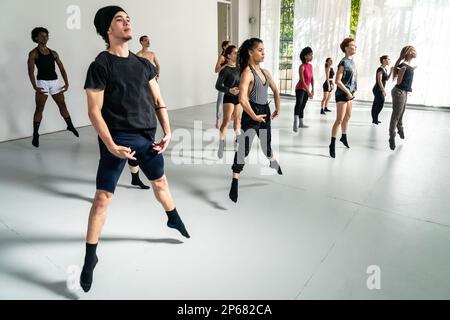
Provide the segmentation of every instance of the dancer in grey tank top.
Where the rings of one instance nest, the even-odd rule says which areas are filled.
[[[264,153],[270,162],[270,167],[276,170],[279,175],[283,174],[277,160],[274,157],[271,146],[271,120],[278,116],[280,111],[280,95],[275,83],[267,70],[260,69],[259,65],[264,59],[264,47],[262,41],[256,38],[245,40],[239,50],[238,57],[241,75],[241,79],[239,88],[240,98],[240,103],[244,110],[242,115],[241,126],[241,133],[238,144],[238,150],[235,154],[234,161],[232,168],[233,173],[233,177],[229,196],[232,201],[237,202],[238,194],[238,180],[245,163],[245,157],[248,156],[254,137],[257,135],[260,141],[261,147]],[[269,87],[272,89],[275,101],[275,110],[272,114],[268,103],[267,96]]]

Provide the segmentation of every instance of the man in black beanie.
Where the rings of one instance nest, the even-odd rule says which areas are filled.
[[[80,279],[81,286],[85,292],[89,291],[93,280],[93,271],[98,261],[96,250],[99,237],[106,218],[106,212],[121,173],[128,159],[137,160],[143,172],[151,182],[156,199],[160,202],[168,216],[168,227],[177,229],[184,237],[190,237],[177,211],[168,186],[168,182],[164,172],[164,159],[162,154],[166,149],[171,138],[171,132],[167,110],[155,78],[157,70],[148,60],[138,57],[129,51],[128,42],[132,37],[132,28],[129,16],[121,7],[109,6],[99,9],[95,17],[94,22],[97,31],[107,43],[108,50],[99,54],[88,70],[85,85],[88,102],[88,113],[91,121],[99,136],[100,158],[96,180],[96,191],[94,201],[90,211],[86,242],[86,252],[84,264]],[[164,133],[162,141],[154,142],[157,123],[157,117]]]

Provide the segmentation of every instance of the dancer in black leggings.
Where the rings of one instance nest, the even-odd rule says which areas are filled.
[[[401,51],[400,55],[394,66],[393,75],[393,79],[397,79],[397,85],[391,90],[392,98],[392,112],[389,131],[389,146],[392,151],[396,149],[395,138],[396,134],[395,129],[396,129],[401,139],[405,139],[405,136],[403,124],[403,117],[406,107],[408,94],[412,93],[412,86],[415,67],[410,66],[411,60],[417,57],[416,49],[412,46],[405,46]]]
[[[228,62],[224,69],[220,73],[216,85],[217,90],[224,93],[223,104],[223,120],[220,129],[220,140],[218,152],[218,157],[222,159],[225,146],[225,141],[228,123],[233,116],[234,122],[234,128],[236,137],[235,140],[237,143],[240,132],[242,108],[239,102],[239,92],[240,72],[237,63],[237,48],[233,45],[229,45],[225,51],[225,57]]]
[[[49,37],[49,33],[47,29],[42,27],[37,27],[32,30],[31,35],[32,41],[39,45],[30,52],[27,63],[29,78],[34,90],[36,91],[35,95],[36,107],[33,119],[33,134],[32,145],[37,148],[39,147],[39,128],[42,120],[44,108],[49,94],[51,95],[58,107],[61,115],[64,119],[67,125],[67,130],[71,131],[77,138],[79,135],[73,124],[65,102],[64,93],[68,90],[69,86],[68,77],[62,62],[57,52],[48,48],[47,44]],[[55,70],[55,63],[57,64],[64,80],[64,86],[60,86],[58,82],[58,77]],[[36,79],[34,73],[36,64],[38,71]]]
[[[242,115],[241,126],[242,133],[241,133],[237,152],[235,153],[234,162],[232,167],[233,175],[229,196],[233,202],[237,202],[238,196],[238,181],[240,174],[244,168],[245,158],[249,154],[252,143],[255,136],[259,138],[262,150],[270,162],[270,167],[275,169],[281,176],[282,172],[277,160],[274,157],[271,146],[271,120],[278,116],[280,111],[280,94],[269,72],[260,68],[260,63],[264,62],[264,48],[263,43],[260,39],[252,38],[243,42],[239,50],[238,58],[241,75],[241,79],[239,88],[240,92],[240,102],[244,111]],[[269,85],[273,93],[275,101],[275,110],[272,115],[267,98]]]
[[[313,57],[313,51],[310,47],[306,47],[301,50],[300,57],[302,63],[299,67],[299,80],[297,84],[295,89],[296,95],[296,103],[294,109],[294,114],[293,131],[297,132],[299,128],[308,128],[308,126],[304,124],[303,120],[305,107],[308,100],[314,98],[314,85],[313,68],[310,62],[312,61]]]
[[[379,115],[383,108],[385,100],[386,93],[385,88],[387,79],[388,81],[392,74],[393,69],[392,67],[388,75],[386,67],[390,64],[390,58],[386,55],[382,55],[380,59],[381,66],[377,69],[376,74],[376,82],[374,86],[372,91],[374,95],[374,99],[371,112],[372,118],[372,123],[377,125],[381,123],[378,119]]]

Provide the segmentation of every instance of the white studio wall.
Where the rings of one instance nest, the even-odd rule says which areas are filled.
[[[232,43],[239,47],[246,39],[253,37],[259,37],[260,13],[260,0],[231,0],[232,12]],[[249,18],[253,18],[251,22]]]
[[[0,142],[32,135],[32,119],[35,107],[34,94],[28,76],[26,63],[28,54],[36,45],[31,39],[31,30],[37,26],[44,26],[50,31],[48,47],[58,52],[68,74],[70,87],[66,95],[66,102],[75,126],[89,125],[85,94],[83,89],[87,68],[99,52],[105,49],[103,41],[96,33],[93,21],[95,13],[100,7],[113,4],[122,6],[132,18],[134,39],[130,43],[130,50],[136,53],[140,48],[138,37],[144,34],[149,35],[152,43],[150,49],[156,52],[161,64],[161,74],[160,83],[162,94],[169,108],[174,109],[209,103],[215,100],[216,96],[214,85],[216,76],[212,68],[217,58],[217,5],[215,1],[205,0],[188,1],[166,0],[139,0],[129,1],[117,0],[113,2],[101,0],[69,0],[14,1],[0,1],[0,8],[4,15],[0,22],[0,26],[4,32],[4,48],[1,52],[0,63],[0,73],[2,80],[0,84],[0,109],[2,116],[0,120]],[[60,117],[56,104],[49,98],[45,108],[43,121],[40,130],[42,134],[66,129],[65,121]],[[191,19],[200,15],[202,19]],[[58,70],[59,79],[62,80]]]
[[[349,36],[350,32],[351,0],[332,1],[326,0],[295,0],[294,23],[294,44],[293,59],[292,92],[295,96],[295,87],[299,79],[299,75],[298,71],[301,63],[299,55],[303,47],[310,46],[313,50],[314,54],[314,58],[311,63],[313,67],[316,93],[316,97],[320,96],[322,84],[326,79],[325,74],[325,59],[330,56],[333,60],[333,67],[336,72],[337,65],[344,55],[339,47],[340,44],[344,38]]]
[[[413,45],[418,51],[417,59],[413,60],[412,65],[418,67],[415,71],[412,94],[408,98],[408,103],[430,106],[450,106],[450,91],[446,87],[448,80],[448,72],[450,68],[450,60],[448,52],[450,45],[450,1],[444,0],[366,0],[361,2],[361,9],[357,33],[357,41],[358,51],[355,60],[358,71],[358,88],[357,99],[373,101],[372,89],[375,83],[375,73],[379,63],[379,57],[385,54],[389,55],[393,66],[399,55],[402,48],[407,45]],[[386,100],[391,101],[390,89],[394,86],[394,82],[389,81],[387,85],[388,93]]]
[[[277,85],[279,82],[279,68],[280,34],[280,20],[281,0],[261,0],[261,32],[260,36],[264,43],[265,51],[265,60],[262,66],[271,72],[273,80]]]

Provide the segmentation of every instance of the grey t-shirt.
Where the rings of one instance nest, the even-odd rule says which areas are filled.
[[[354,61],[352,59],[346,58],[344,57],[340,62],[338,66],[338,70],[342,65],[344,68],[344,70],[342,78],[342,82],[345,86],[351,92],[357,91],[357,72]],[[341,91],[343,95],[342,90],[338,87],[335,91]]]

